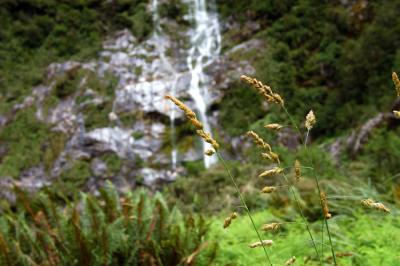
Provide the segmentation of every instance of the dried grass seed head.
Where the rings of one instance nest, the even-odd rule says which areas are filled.
[[[166,95],[165,98],[170,100],[179,108],[184,111],[186,116],[189,120],[196,128],[196,129],[201,130],[203,129],[203,125],[202,124],[197,118],[195,112],[194,112],[182,102],[173,96],[171,95]]]
[[[325,192],[321,191],[320,196],[322,206],[323,214],[325,218],[325,219],[329,219],[331,218],[331,214],[329,213],[329,209],[327,199]]]
[[[398,98],[400,95],[400,81],[396,73],[394,71],[392,74],[392,79],[394,83]]]
[[[390,209],[388,208],[383,204],[375,201],[371,199],[363,199],[365,200],[361,200],[361,204],[366,207],[373,209],[374,209],[385,212],[386,213],[390,213]]]
[[[213,156],[211,155],[215,154],[216,150],[215,152],[215,149],[211,148],[209,149],[207,149],[204,154],[208,156]]]
[[[315,124],[316,122],[316,118],[313,111],[311,109],[307,115],[306,114],[306,118],[305,127],[308,129],[306,130],[311,130]]]
[[[266,231],[276,231],[280,228],[281,224],[279,223],[267,223],[269,224],[265,224],[263,225],[261,230]]]
[[[219,149],[219,145],[216,141],[216,140],[211,137],[211,135],[203,130],[197,130],[196,133],[206,142],[212,145],[215,150],[217,150]]]
[[[265,128],[278,131],[283,127],[282,125],[275,123],[271,123],[273,124],[268,124],[264,126]]]
[[[231,215],[227,217],[224,221],[223,227],[224,229],[230,226],[233,220],[237,218],[237,216],[238,216],[236,212],[234,212],[230,214]]]
[[[250,248],[254,248],[264,246],[272,246],[273,242],[272,240],[261,240],[263,241],[258,241],[253,243],[249,245]]]
[[[274,167],[274,168],[265,171],[259,175],[260,178],[273,176],[274,175],[279,174],[283,172],[283,169],[278,167]]]
[[[268,86],[259,81],[255,78],[249,77],[245,75],[241,75],[241,80],[242,80],[250,85],[258,91],[260,95],[262,95],[268,102],[280,104],[282,106],[284,105],[284,101],[280,95],[276,93],[274,93],[270,86]]]
[[[254,143],[261,148],[266,150],[270,152],[271,150],[271,146],[262,139],[258,134],[253,131],[248,131],[246,135],[252,138]]]
[[[284,265],[285,266],[289,266],[294,264],[296,260],[296,258],[294,255],[293,257],[286,261]]]
[[[278,188],[271,186],[265,186],[262,190],[261,192],[264,193],[268,194],[273,192]]]

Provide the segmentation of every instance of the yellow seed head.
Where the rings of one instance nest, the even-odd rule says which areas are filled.
[[[229,217],[227,217],[224,221],[223,227],[224,229],[230,226],[233,220],[237,218],[237,214],[238,213],[235,212],[231,213]]]
[[[274,93],[272,89],[268,86],[263,84],[262,82],[257,80],[257,79],[243,75],[242,74],[241,79],[242,80],[250,85],[257,90],[260,95],[261,95],[269,102],[275,103],[279,104],[283,106],[284,105],[284,101],[280,95],[276,93]]]
[[[274,192],[276,189],[276,187],[269,186],[265,186],[262,190],[261,192],[263,193],[267,193],[268,194]]]
[[[264,126],[265,128],[278,131],[284,126],[279,125],[281,124],[274,123],[273,124],[269,124]]]
[[[246,135],[252,138],[254,143],[261,148],[266,150],[271,151],[271,146],[262,139],[258,134],[253,131],[248,131]]]
[[[270,223],[268,224],[264,224],[261,230],[266,231],[276,231],[280,228],[280,224],[278,223]]]
[[[393,111],[395,118],[396,118],[400,119],[400,111],[393,110]]]
[[[392,74],[392,79],[394,83],[397,94],[397,96],[400,96],[400,81],[396,73],[394,71]]]
[[[316,122],[316,118],[312,110],[310,110],[306,117],[305,128],[306,126],[307,130],[311,130],[315,124]]]
[[[271,151],[269,154],[271,158],[272,161],[278,164],[280,164],[280,162],[278,154],[275,153]]]
[[[230,217],[233,219],[236,219],[238,215],[237,214],[236,212],[233,212]]]
[[[274,99],[274,101],[282,106],[284,106],[284,101],[282,97],[278,94],[276,93],[275,92],[272,96]]]
[[[295,160],[294,168],[296,181],[299,181],[301,176],[301,165],[299,160]]]
[[[274,175],[279,174],[283,172],[283,169],[278,167],[274,167],[273,169],[267,170],[260,174],[259,176],[260,178],[273,176]]]
[[[323,214],[325,218],[326,219],[330,219],[331,217],[331,213],[330,215],[329,211],[326,195],[325,193],[321,191],[320,196],[322,206]]]
[[[209,156],[213,156],[211,155],[215,154],[216,150],[215,152],[215,149],[211,148],[209,150],[208,148],[205,152],[205,155]]]
[[[206,142],[211,144],[215,150],[215,151],[218,150],[219,146],[219,145],[211,136],[211,135],[203,130],[197,130],[196,133]]]
[[[189,119],[189,120],[193,126],[194,125],[196,128],[196,129],[200,130],[204,128],[203,127],[202,123],[198,120],[194,118],[193,118]]]
[[[231,217],[227,217],[224,221],[223,226],[224,229],[229,227],[232,221]]]
[[[296,260],[296,258],[294,255],[293,257],[286,261],[287,262],[283,265],[285,266],[289,266],[294,264]]]
[[[203,129],[203,126],[201,122],[196,118],[196,114],[188,107],[182,102],[173,96],[169,95],[166,95],[165,98],[170,100],[178,107],[182,110],[184,111],[186,116],[189,120],[196,128],[196,129],[201,130]]]
[[[388,213],[390,213],[390,209],[389,209],[381,203],[375,201],[371,199],[365,199],[361,201],[362,205],[366,207],[374,209]]]
[[[271,151],[266,153],[261,153],[261,156],[266,159],[276,163],[279,164],[280,164],[280,162],[278,154],[275,153]]]
[[[270,155],[268,154],[270,153],[261,153],[261,156],[266,159],[272,161],[272,159]]]
[[[261,240],[263,241],[258,241],[249,245],[250,248],[254,248],[264,246],[272,246],[273,242],[272,240]]]

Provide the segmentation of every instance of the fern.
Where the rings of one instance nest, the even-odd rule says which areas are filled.
[[[0,219],[0,265],[47,265],[51,266],[66,265],[70,266],[81,265],[105,266],[111,265],[191,265],[202,254],[207,252],[208,260],[202,261],[206,266],[210,264],[216,250],[216,244],[205,243],[205,235],[208,229],[208,225],[202,217],[183,215],[176,207],[170,208],[160,193],[153,195],[143,189],[120,195],[111,183],[107,183],[100,193],[99,198],[82,192],[74,201],[63,200],[63,196],[53,194],[47,190],[33,196],[18,188],[14,188],[18,198],[16,208],[5,208]]]

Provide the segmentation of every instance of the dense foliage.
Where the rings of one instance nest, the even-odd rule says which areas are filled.
[[[264,49],[229,54],[237,61],[246,60],[255,67],[257,78],[270,85],[286,99],[286,106],[298,121],[302,121],[311,107],[317,115],[317,124],[312,133],[309,152],[328,195],[336,199],[330,200],[334,243],[338,251],[352,251],[352,256],[341,261],[344,265],[397,265],[398,241],[399,221],[396,207],[400,201],[400,180],[398,172],[400,137],[398,122],[386,121],[371,131],[370,137],[356,155],[343,148],[334,160],[327,151],[335,141],[340,140],[379,112],[389,112],[396,103],[390,75],[392,71],[400,72],[400,1],[248,0],[216,0],[223,32],[223,53],[239,44],[256,39],[262,40]],[[205,170],[202,160],[184,162],[185,175],[162,189],[163,196],[139,190],[119,195],[111,185],[104,186],[98,197],[80,192],[92,173],[91,159],[82,158],[70,163],[52,184],[36,195],[15,188],[16,205],[1,200],[0,235],[0,265],[195,265],[254,265],[260,261],[261,250],[247,250],[247,245],[255,240],[245,219],[236,192],[221,165]],[[145,40],[153,30],[148,0],[1,0],[0,8],[0,116],[12,116],[11,122],[0,128],[0,176],[17,178],[27,169],[42,163],[47,175],[69,139],[64,133],[52,131],[51,126],[35,119],[38,108],[33,106],[13,113],[12,107],[24,100],[34,86],[47,83],[45,69],[50,63],[68,60],[86,60],[95,58],[103,40],[111,33],[127,27],[139,41]],[[278,177],[269,178],[265,184],[256,176],[267,167],[265,161],[250,149],[242,135],[248,130],[255,130],[268,141],[276,139],[276,133],[267,132],[263,125],[287,120],[286,115],[275,107],[264,104],[258,94],[238,81],[230,84],[221,101],[212,106],[220,122],[214,133],[228,158],[228,163],[250,208],[257,211],[255,217],[258,225],[273,220],[295,222],[277,233],[262,235],[277,242],[273,260],[282,264],[292,255],[302,256],[304,260],[315,261],[306,242],[307,235],[297,218],[290,192],[283,189],[272,195],[264,195],[259,192],[260,186],[283,183]],[[116,80],[110,73],[100,79],[94,72],[77,68],[55,79],[53,89],[44,99],[42,108],[45,115],[60,102],[70,97],[75,99],[87,130],[111,125],[109,114],[112,109]],[[319,234],[319,204],[309,171],[305,170],[296,191],[313,231]],[[160,2],[160,15],[177,23],[169,31],[186,30],[190,23],[185,18],[189,8],[181,0]],[[189,123],[177,121],[175,130],[176,146],[180,154],[200,146]],[[354,210],[354,202],[368,197],[387,202],[394,212],[386,217]],[[284,168],[291,169],[293,160],[305,158],[305,148],[289,147],[274,143]],[[108,165],[104,180],[119,175],[124,161],[113,153],[105,153],[100,158]],[[103,100],[95,104],[87,104],[92,99],[78,89],[83,76],[87,86]],[[222,221],[231,210],[237,210],[240,216],[227,231],[222,229]],[[171,135],[168,127],[162,143],[165,154],[171,154]],[[122,124],[132,125],[137,114],[128,112],[119,116]],[[213,222],[211,226],[200,216],[184,215],[178,210],[205,214]],[[139,169],[149,163],[138,159],[134,163]],[[136,140],[143,138],[143,133],[134,131],[133,135]],[[137,176],[134,181],[140,185],[142,177]],[[337,195],[352,195],[344,200]],[[241,143],[233,147],[234,140]]]
[[[202,217],[196,217],[188,215],[183,216],[176,208],[168,208],[161,195],[157,194],[152,197],[145,191],[137,191],[123,195],[118,195],[113,186],[108,184],[101,192],[98,198],[82,193],[76,202],[67,202],[65,207],[49,192],[44,192],[33,197],[27,193],[16,188],[17,202],[17,210],[9,208],[8,204],[3,201],[2,214],[0,221],[0,265],[191,265],[198,263],[209,266],[215,256],[216,246],[210,243],[205,243],[205,236],[208,231],[209,225]]]
[[[393,103],[391,91],[390,73],[400,69],[400,34],[400,3],[396,1],[349,1],[344,4],[342,1],[316,1],[310,0],[296,1],[289,0],[285,1],[233,1],[236,3],[221,1],[219,5],[220,11],[228,20],[241,21],[240,26],[243,30],[224,42],[255,38],[265,39],[268,48],[260,51],[257,63],[258,77],[262,80],[281,91],[285,98],[289,99],[288,108],[300,118],[307,112],[304,106],[312,106],[319,118],[319,124],[315,131],[320,135],[326,136],[340,134],[344,130],[358,125],[377,111],[388,111]],[[249,35],[245,29],[249,19],[254,21],[261,26]],[[237,31],[235,26],[231,31]],[[225,36],[231,36],[228,31]],[[244,118],[238,117],[239,121]]]
[[[0,2],[0,53],[0,98],[3,103],[0,109],[1,113],[7,111],[10,105],[20,101],[29,92],[32,87],[42,81],[45,67],[53,62],[67,58],[71,59],[92,58],[101,47],[101,42],[107,35],[117,30],[129,28],[138,39],[144,39],[152,30],[152,24],[151,15],[146,11],[147,0],[126,0],[110,1],[96,0],[70,1],[46,0],[42,1],[32,0],[6,0]]]

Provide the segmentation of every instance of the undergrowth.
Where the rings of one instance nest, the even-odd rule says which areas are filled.
[[[215,257],[216,247],[214,243],[204,241],[210,225],[201,216],[183,215],[177,208],[169,208],[159,192],[153,196],[144,190],[137,190],[123,195],[118,194],[115,188],[110,184],[101,189],[99,198],[81,192],[79,199],[75,201],[66,201],[61,205],[51,192],[45,191],[33,197],[28,193],[15,187],[15,192],[17,196],[16,207],[12,208],[3,202],[2,213],[0,220],[0,265],[6,265],[120,265],[192,265],[196,264],[209,265]]]

